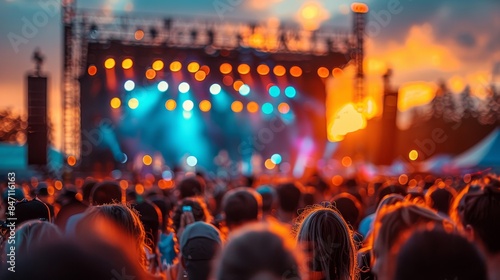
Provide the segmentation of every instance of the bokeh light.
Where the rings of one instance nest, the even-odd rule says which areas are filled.
[[[296,66],[292,66],[290,69],[290,75],[294,77],[300,77],[302,74],[302,69],[300,67]]]
[[[167,82],[166,81],[162,81],[160,82],[159,82],[157,87],[160,92],[164,92],[167,91],[169,86]]]
[[[190,62],[187,67],[188,72],[192,73],[196,73],[200,68],[200,67],[199,63],[195,62]]]
[[[176,108],[177,104],[175,100],[171,99],[170,99],[165,102],[165,108],[170,111],[172,111]]]
[[[410,160],[414,161],[418,159],[419,153],[418,155],[418,151],[414,150],[412,150],[409,152],[409,156],[408,156]]]
[[[138,99],[134,98],[132,98],[128,101],[128,105],[130,109],[136,109],[139,105],[139,103]]]
[[[319,67],[317,71],[318,76],[322,78],[327,78],[329,76],[330,72],[326,67]]]
[[[231,86],[233,83],[233,78],[231,76],[227,75],[228,76],[224,76],[223,80],[223,84],[227,86]]]
[[[195,79],[198,81],[203,81],[206,77],[206,73],[203,71],[199,71],[195,73]]]
[[[286,70],[284,66],[280,65],[278,65],[274,67],[273,72],[275,75],[279,77],[284,75],[286,74]]]
[[[151,165],[153,161],[151,156],[149,155],[144,155],[143,157],[143,161],[144,165],[148,165],[147,166]]]
[[[256,102],[252,101],[247,104],[247,111],[251,113],[254,113],[258,111],[259,110],[259,106]]]
[[[281,155],[276,153],[277,154],[273,154],[270,159],[271,159],[271,161],[275,164],[280,164],[282,160],[282,159]]]
[[[94,65],[89,65],[88,69],[88,73],[90,76],[94,76],[97,72],[97,67]]]
[[[216,95],[220,93],[221,91],[221,86],[219,84],[215,83],[210,86],[209,90],[212,95]]]
[[[232,66],[228,63],[225,63],[221,64],[220,68],[220,72],[223,74],[227,74],[231,73],[232,69]]]
[[[243,86],[244,83],[240,80],[238,80],[234,82],[233,86],[234,90],[239,91],[240,87]]]
[[[250,71],[250,66],[247,64],[240,64],[237,69],[239,74],[243,75],[248,74]]]
[[[182,68],[182,64],[178,61],[173,61],[170,65],[170,70],[173,72],[177,72],[181,70]]]
[[[278,111],[282,114],[286,114],[290,111],[290,107],[287,103],[283,102],[278,105]]]
[[[106,69],[113,69],[111,68],[115,67],[116,62],[115,61],[113,58],[108,58],[107,60],[106,58],[104,65]]]
[[[210,111],[211,107],[211,102],[207,100],[202,100],[199,105],[200,110],[204,112],[206,112]]]
[[[70,156],[67,158],[67,162],[69,166],[73,166],[76,165],[76,157],[74,156]]]
[[[270,71],[269,67],[267,65],[263,64],[262,64],[258,66],[257,69],[258,74],[263,75],[267,75]]]
[[[185,100],[187,101],[184,101],[182,106],[185,111],[190,111],[194,108],[194,104],[193,101],[189,100]]]
[[[135,83],[131,80],[127,80],[124,84],[124,89],[127,91],[132,91],[135,87]]]
[[[178,88],[179,92],[183,93],[187,93],[190,89],[190,85],[186,82],[183,82],[179,84]]]
[[[276,164],[274,163],[273,163],[271,159],[267,159],[264,164],[266,168],[266,169],[271,170],[275,168]]]
[[[188,156],[186,159],[187,166],[188,165],[192,167],[196,166],[198,162],[197,158],[194,156]]]
[[[269,94],[271,97],[275,97],[275,98],[279,96],[280,94],[280,88],[278,86],[274,85],[269,88]]]
[[[342,76],[343,74],[343,70],[340,68],[334,68],[332,71],[332,75],[336,78],[338,78]]]
[[[287,96],[289,98],[294,98],[296,95],[296,91],[294,87],[293,86],[289,86],[285,88],[285,96]]]
[[[152,67],[155,71],[161,71],[163,69],[164,65],[163,61],[161,60],[157,60],[153,62]]]
[[[351,157],[347,156],[344,156],[341,161],[341,162],[344,167],[348,167],[352,165],[352,161]]]
[[[114,109],[116,109],[120,107],[121,105],[121,100],[117,97],[113,97],[115,98],[112,98],[110,102],[110,106]]]
[[[144,31],[140,29],[138,29],[134,34],[134,38],[137,40],[142,40],[144,37]]]
[[[156,76],[156,71],[153,69],[148,69],[145,73],[146,78],[150,80],[155,78]]]
[[[261,109],[264,114],[270,114],[272,113],[274,109],[272,104],[267,102],[263,104]]]
[[[122,68],[126,70],[132,68],[133,64],[133,60],[129,58],[127,58],[122,61]]]
[[[231,110],[236,113],[238,113],[242,111],[243,109],[243,105],[241,101],[234,101],[231,105]]]
[[[250,92],[250,87],[248,85],[244,84],[239,88],[238,92],[239,90],[240,95],[245,96],[247,96]]]
[[[200,67],[200,71],[206,72],[205,73],[207,76],[210,72],[210,67],[206,65],[204,65]]]

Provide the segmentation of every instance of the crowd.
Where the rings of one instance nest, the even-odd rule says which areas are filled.
[[[158,179],[150,178],[128,182],[88,178],[55,190],[51,180],[21,184],[10,190],[6,184],[1,185],[0,220],[5,221],[2,225],[0,279],[107,279],[162,279],[217,280],[339,279],[385,279],[406,280],[419,279],[500,280],[500,178],[492,174],[479,174],[465,180],[461,177],[439,177],[415,175],[404,182],[384,177],[367,182],[359,178],[347,180],[335,188],[326,178],[316,175],[306,180],[291,181],[244,177],[231,181],[214,180],[198,172],[177,177],[169,187],[158,187]],[[142,193],[133,186],[140,183],[148,186]]]

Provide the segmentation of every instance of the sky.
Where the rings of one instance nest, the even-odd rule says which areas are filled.
[[[486,87],[495,79],[500,82],[500,0],[465,1],[461,0],[366,0],[370,8],[366,34],[366,68],[368,85],[380,83],[380,77],[388,66],[394,71],[393,85],[400,86],[413,82],[435,83],[445,81],[453,91],[458,92],[468,83],[476,96],[484,99]],[[26,73],[35,69],[30,57],[37,46],[45,56],[43,70],[49,77],[49,116],[55,127],[56,147],[60,147],[61,115],[62,102],[60,90],[62,63],[62,36],[60,0],[0,0],[0,109],[10,108],[18,113],[26,114]],[[78,2],[78,8],[102,10],[114,14],[125,13],[152,14],[159,17],[210,18],[216,21],[265,21],[271,18],[284,22],[293,22],[301,24],[307,29],[323,25],[351,28],[352,16],[349,11],[352,1],[340,0],[194,0],[185,1],[169,0],[87,0]],[[304,9],[313,9],[315,16],[305,20],[303,14]]]

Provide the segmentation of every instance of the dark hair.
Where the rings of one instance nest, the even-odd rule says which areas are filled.
[[[406,196],[406,188],[402,186],[396,184],[388,183],[384,183],[383,186],[378,189],[377,194],[377,206],[380,202],[386,195],[391,194],[399,194],[403,196],[403,197]]]
[[[250,188],[245,187],[241,187],[232,190],[226,193],[223,198],[222,205],[222,209],[225,215],[226,226],[235,226],[243,224],[250,221],[257,221],[262,211],[262,199],[261,195],[254,190]]]
[[[357,229],[361,218],[362,213],[362,209],[361,204],[356,197],[351,194],[347,193],[341,193],[332,198],[331,202],[332,202],[345,220],[349,224],[354,228],[352,229]]]
[[[194,216],[195,221],[199,221],[210,222],[211,217],[205,204],[200,198],[193,197],[185,198],[178,203],[174,210],[173,217],[172,217],[174,229],[176,232],[180,228],[181,222],[181,216],[183,212],[183,206],[191,206],[192,210],[193,218]]]
[[[146,241],[151,248],[156,248],[158,242],[160,225],[162,221],[162,215],[160,209],[154,204],[146,200],[138,204],[133,208],[139,213],[139,217],[144,227],[146,234]]]
[[[111,181],[104,181],[97,184],[93,189],[90,196],[90,205],[101,205],[113,203],[120,203],[122,198],[122,192],[120,187],[117,182]]]
[[[83,201],[86,203],[90,203],[90,200],[91,194],[98,182],[93,179],[86,179],[83,184],[82,189]]]
[[[439,212],[449,215],[451,205],[453,200],[457,194],[455,190],[448,186],[442,186],[444,187],[436,186],[432,186],[427,192],[425,196],[427,205],[432,208]]]
[[[491,185],[486,185],[482,191],[468,194],[464,197],[463,214],[463,226],[470,225],[479,236],[487,251],[492,254],[495,254],[500,252],[500,201],[500,189]]]
[[[394,280],[415,280],[426,279],[433,280],[450,279],[473,280],[487,280],[487,272],[485,263],[477,249],[466,239],[458,234],[448,233],[441,229],[436,228],[431,230],[416,230],[402,246],[398,255],[395,276]]]
[[[267,213],[268,212],[272,211],[274,206],[276,206],[277,198],[276,190],[273,187],[265,185],[257,188],[256,191],[261,195],[262,199],[262,211]]]
[[[290,213],[291,212],[296,213],[298,209],[301,198],[302,193],[298,186],[294,183],[286,183],[278,186],[277,191],[279,199],[279,204],[281,209],[286,212]]]
[[[302,279],[302,262],[300,257],[294,249],[293,241],[289,238],[286,229],[282,228],[276,224],[272,225],[268,224],[252,224],[238,231],[230,240],[223,250],[219,261],[217,264],[216,280],[245,280],[256,279],[260,275],[267,274],[279,279]]]
[[[203,195],[205,190],[204,186],[200,181],[200,180],[195,177],[189,177],[184,179],[179,183],[178,187],[180,194],[180,199],[184,199],[184,198]]]

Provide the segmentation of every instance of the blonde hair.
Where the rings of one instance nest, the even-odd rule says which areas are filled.
[[[333,206],[314,205],[305,209],[296,221],[293,232],[299,246],[312,246],[312,256],[309,262],[310,269],[321,269],[323,276],[327,279],[357,279],[357,255],[355,243],[353,237],[353,232],[341,215]]]

